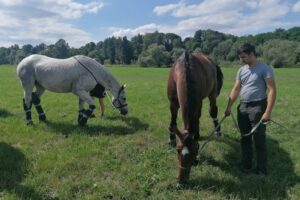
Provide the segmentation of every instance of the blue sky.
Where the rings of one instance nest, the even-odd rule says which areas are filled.
[[[61,38],[65,39],[71,47],[79,47],[91,41],[95,42],[102,41],[107,38],[113,36],[119,37],[126,36],[130,39],[134,35],[157,31],[165,33],[170,32],[178,34],[183,38],[193,36],[195,32],[200,29],[212,29],[225,33],[229,33],[238,36],[273,31],[278,28],[282,28],[286,29],[296,26],[300,26],[300,0],[190,0],[0,0],[0,46],[8,47],[14,44],[22,45],[27,44],[36,45],[41,43],[52,44]]]

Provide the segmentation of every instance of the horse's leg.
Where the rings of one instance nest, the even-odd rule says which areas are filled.
[[[32,102],[34,105],[39,116],[39,120],[42,121],[46,121],[46,116],[43,109],[41,105],[41,101],[40,98],[44,92],[45,90],[45,89],[38,85],[36,85],[36,92],[32,92]]]
[[[84,108],[84,102],[79,96],[79,102],[78,106],[79,110],[78,113],[78,119],[77,120],[79,124],[79,121],[81,121],[85,111]]]
[[[202,112],[202,101],[200,101],[198,111],[197,116],[196,120],[197,118],[195,129],[196,129],[195,133],[196,133],[194,138],[195,140],[199,140],[200,138],[200,119]]]
[[[209,96],[210,107],[209,111],[210,115],[213,120],[214,126],[216,130],[215,131],[215,132],[217,136],[221,136],[221,127],[219,126],[219,122],[217,117],[218,115],[218,108],[216,102],[216,96],[217,95],[213,94]]]
[[[21,80],[23,88],[24,88],[24,93],[23,104],[23,108],[25,112],[26,120],[26,125],[28,125],[33,124],[32,120],[31,111],[32,104],[31,97],[31,93],[33,89],[34,85],[32,81],[25,81]]]
[[[176,99],[177,100],[172,100],[170,103],[171,120],[169,127],[169,140],[168,142],[170,145],[175,147],[176,145],[176,138],[175,131],[177,127],[177,117],[179,106],[178,100]]]
[[[86,125],[88,119],[91,115],[94,109],[96,108],[92,99],[88,93],[89,92],[87,92],[83,90],[78,90],[80,91],[75,91],[74,93],[79,96],[80,99],[85,102],[89,105],[89,108],[86,110],[83,109],[83,105],[81,106],[79,105],[79,108],[79,109],[83,111],[79,111],[78,124],[82,126],[85,125]],[[80,101],[79,99],[79,103],[80,105],[81,104]]]
[[[198,111],[198,113],[196,113],[196,120],[194,130],[195,128],[195,134],[194,139],[198,141],[200,140],[200,120],[202,112],[202,105],[203,105],[202,101],[200,101],[198,109],[194,109]],[[193,165],[198,165],[200,161],[200,156],[198,151],[197,153],[197,157],[196,155],[194,162],[193,160]]]

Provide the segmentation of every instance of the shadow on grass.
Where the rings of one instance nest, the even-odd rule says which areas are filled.
[[[218,176],[210,175],[206,175],[200,178],[191,178],[190,182],[182,189],[202,190],[206,190],[219,192],[222,191],[225,199],[234,197],[240,199],[289,199],[288,191],[294,186],[300,182],[300,178],[294,171],[294,165],[288,153],[280,147],[277,141],[268,137],[267,141],[268,143],[268,177],[261,177],[251,174],[245,174],[239,171],[237,166],[240,160],[240,142],[229,137],[223,137],[218,140],[218,142],[223,142],[229,145],[232,149],[228,154],[224,155],[226,162],[216,161],[213,157],[209,157],[202,154],[201,161],[202,159],[202,164],[209,165],[215,168],[219,168],[223,172],[233,175],[234,179],[217,179]],[[197,170],[201,165],[192,168],[192,170]]]
[[[0,108],[0,118],[6,118],[12,116],[13,114],[8,111],[4,109]]]
[[[0,142],[0,193],[5,192],[12,193],[16,195],[20,199],[43,199],[39,194],[35,192],[33,188],[28,187],[21,184],[22,181],[25,177],[27,172],[28,166],[28,162],[24,154],[19,150],[3,142]]]
[[[119,117],[106,116],[106,119],[110,120],[113,122],[109,125],[101,125],[101,121],[99,125],[92,125],[88,122],[86,126],[79,126],[76,124],[70,124],[61,122],[53,121],[49,121],[49,119],[46,123],[49,128],[57,133],[58,133],[62,134],[66,136],[74,134],[83,133],[91,136],[106,135],[120,135],[133,134],[141,130],[147,130],[149,126],[148,124],[141,121],[138,118],[134,117],[127,117],[117,116]],[[119,123],[119,125],[114,125],[113,121],[115,121]]]

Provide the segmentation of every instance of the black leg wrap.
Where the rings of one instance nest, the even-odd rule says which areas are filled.
[[[219,124],[219,122],[217,118],[218,114],[218,107],[216,106],[212,107],[210,109],[210,116],[212,117],[215,129]],[[219,137],[221,134],[221,127],[219,126],[215,131],[215,132]]]
[[[83,109],[79,111],[78,119],[78,123],[81,127],[82,126],[86,125],[87,121],[87,117],[85,113],[85,110]]]
[[[88,107],[92,110],[93,110],[97,107],[95,105],[91,105]]]
[[[221,136],[221,125],[220,127],[219,122],[217,118],[214,118],[213,121],[215,129],[215,133],[217,136]]]
[[[34,92],[32,92],[32,102],[35,106],[36,105],[40,104],[40,100],[36,93]]]
[[[168,143],[170,146],[175,147],[176,145],[176,136],[171,127],[169,127],[169,138]]]
[[[211,117],[211,118],[215,119],[213,118],[217,118],[218,114],[218,107],[214,106],[216,107],[211,107],[209,112]]]
[[[26,125],[28,125],[32,124],[31,109],[32,105],[31,101],[30,104],[29,109],[25,103],[25,99],[23,97],[23,108],[25,112],[26,118]]]
[[[46,121],[46,116],[41,105],[40,104],[40,100],[36,93],[34,91],[32,94],[32,102],[35,106],[37,112],[39,116],[39,120],[42,121]]]

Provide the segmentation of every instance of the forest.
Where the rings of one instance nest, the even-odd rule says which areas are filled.
[[[140,67],[170,67],[174,61],[183,51],[200,52],[211,57],[217,63],[223,67],[239,66],[239,60],[235,50],[244,42],[249,42],[255,45],[258,57],[260,60],[275,68],[300,67],[300,27],[294,27],[286,30],[279,28],[272,32],[263,33],[255,35],[236,36],[209,29],[196,31],[193,37],[183,38],[173,33],[165,33],[155,32],[142,35],[137,35],[129,39],[126,37],[110,37],[96,43],[90,42],[79,48],[70,47],[68,43],[63,39],[59,39],[55,44],[47,45],[42,43],[35,46],[28,44],[21,46],[15,44],[8,48],[4,47],[0,47],[0,64],[17,64],[25,57],[32,54],[40,54],[58,58],[65,58],[79,54],[89,56],[106,65],[134,65]]]

